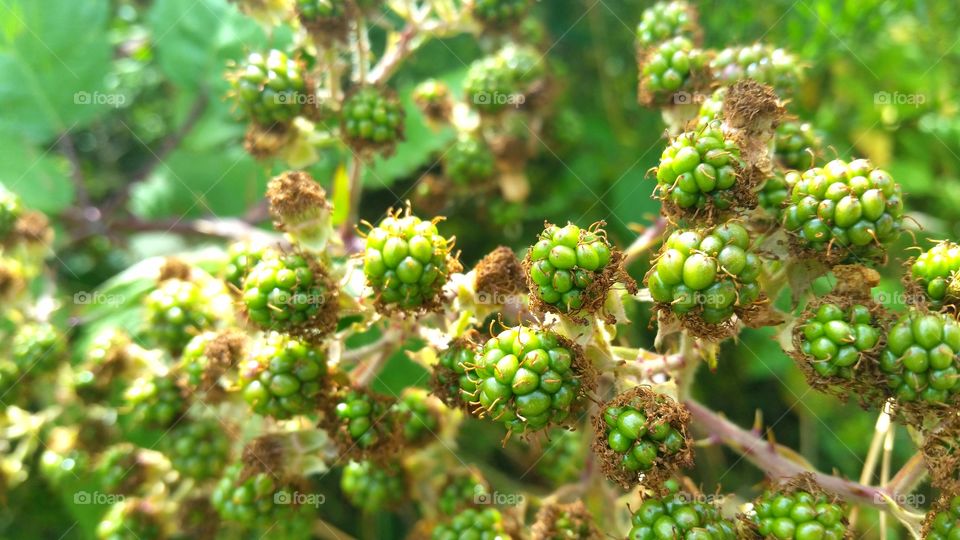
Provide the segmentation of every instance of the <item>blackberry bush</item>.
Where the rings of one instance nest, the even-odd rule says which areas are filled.
[[[955,281],[956,274],[960,269],[960,245],[947,241],[941,241],[920,255],[911,264],[909,277],[920,291],[933,309],[940,309],[946,306],[953,306],[960,297],[960,284]]]
[[[674,206],[687,215],[696,214],[703,210],[714,210],[725,211],[736,205],[750,205],[750,190],[741,176],[742,163],[737,142],[726,135],[720,122],[712,122],[694,131],[685,132],[675,138],[662,154],[656,172],[659,197],[666,203]]]
[[[729,320],[737,310],[748,307],[760,298],[761,292],[758,280],[761,270],[761,258],[751,251],[749,234],[743,226],[734,221],[713,228],[700,230],[678,229],[668,237],[647,277],[647,285],[653,299],[661,308],[679,316],[696,316],[709,325],[717,325]]]
[[[231,449],[231,440],[225,427],[218,419],[198,419],[183,421],[175,427],[165,439],[166,454],[170,459],[173,468],[185,476],[199,481],[219,477],[227,463]]]
[[[705,69],[707,65],[707,57],[704,51],[694,47],[693,43],[687,38],[678,36],[668,40],[647,51],[641,53],[641,82],[640,87],[641,101],[647,104],[661,101],[681,90],[693,92],[700,88],[707,79]],[[670,102],[684,105],[688,101],[675,96]]]
[[[511,536],[507,533],[503,516],[500,511],[494,508],[478,509],[469,508],[450,518],[447,522],[439,524],[432,529],[431,540],[461,540],[467,538],[478,538],[496,540],[510,540]]]
[[[750,529],[761,538],[783,540],[843,539],[850,538],[845,518],[846,506],[824,494],[811,490],[790,489],[767,491],[753,503],[751,511],[746,514],[745,519]]]
[[[438,354],[437,364],[434,368],[432,384],[434,393],[450,408],[460,408],[467,404],[476,391],[476,387],[468,373],[467,367],[472,364],[475,352],[471,346],[466,340],[461,339],[454,341],[446,348]]]
[[[680,0],[665,2],[658,2],[643,11],[640,22],[636,30],[637,40],[640,47],[648,47],[667,40],[673,37],[685,37],[691,40],[696,32],[696,12],[687,2]]]
[[[351,504],[369,515],[399,504],[405,500],[405,490],[403,474],[398,466],[392,465],[385,467],[369,461],[358,462],[352,461],[344,468],[341,480],[341,489]]]
[[[885,254],[885,247],[899,236],[902,227],[903,207],[900,187],[887,172],[872,166],[868,160],[858,159],[848,163],[841,160],[834,160],[824,166],[810,169],[803,173],[789,171],[786,180],[790,188],[790,195],[784,212],[783,223],[786,229],[792,233],[803,248],[822,254],[831,262],[858,261],[862,259],[879,258]]]
[[[317,409],[317,400],[327,385],[327,367],[325,351],[320,347],[292,336],[270,331],[253,345],[249,358],[240,366],[239,373],[242,395],[255,413],[281,419],[286,419],[296,415],[310,413]]]
[[[724,518],[719,508],[705,497],[691,495],[680,491],[676,485],[668,486],[668,493],[660,497],[647,497],[632,514],[631,527],[628,538],[632,540],[676,539],[681,540],[733,540],[737,538],[735,524]]]
[[[397,308],[410,311],[421,309],[429,309],[435,306],[442,288],[450,273],[457,271],[459,264],[450,252],[453,248],[453,239],[447,239],[440,235],[435,221],[424,221],[408,212],[404,215],[391,211],[389,215],[367,233],[363,262],[364,273],[377,298],[378,303],[385,308]]]
[[[268,128],[277,125],[286,125],[305,112],[312,91],[306,79],[303,65],[282,51],[274,49],[266,53],[251,53],[234,74],[232,83],[237,103],[249,119],[261,126]]]
[[[352,147],[358,151],[369,150],[385,154],[391,153],[396,144],[404,139],[404,111],[398,99],[393,95],[372,87],[365,87],[357,90],[344,101],[341,113],[341,126],[343,134]]]
[[[580,349],[553,332],[521,326],[506,329],[487,341],[476,355],[471,365],[467,366],[469,377],[468,388],[461,388],[466,393],[473,388],[472,403],[475,413],[501,423],[511,432],[523,433],[543,429],[550,425],[564,424],[571,419],[571,413],[579,407],[581,398],[595,383],[588,366],[582,362]]]
[[[468,185],[472,183],[481,182],[492,177],[496,173],[495,159],[493,153],[483,139],[477,136],[460,137],[447,151],[443,156],[445,173],[450,179],[459,184]]]
[[[960,323],[947,315],[935,313],[925,313],[916,309],[910,309],[891,326],[886,337],[886,346],[880,357],[879,367],[886,377],[887,385],[899,402],[921,401],[937,405],[945,405],[953,402],[955,396],[960,390],[957,359],[960,354]]]

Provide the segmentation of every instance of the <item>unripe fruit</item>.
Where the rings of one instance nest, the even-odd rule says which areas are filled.
[[[221,332],[223,333],[206,332],[194,338],[186,345],[180,359],[179,370],[181,374],[180,385],[194,398],[209,403],[218,403],[224,399],[229,388],[235,384],[236,368],[244,357],[246,336],[234,331]],[[230,374],[230,381],[226,375]]]
[[[751,251],[749,234],[743,226],[735,222],[728,222],[719,226],[703,230],[678,229],[669,236],[662,249],[655,264],[647,275],[647,285],[655,302],[677,315],[696,315],[709,325],[717,325],[730,319],[738,308],[745,308],[759,299],[761,291],[757,280],[761,270],[761,258]]]
[[[443,523],[436,525],[431,534],[431,540],[462,540],[471,538],[497,540],[510,540],[511,536],[506,533],[503,517],[499,510],[492,508],[478,509],[468,508]]]
[[[597,226],[585,230],[572,224],[561,227],[549,223],[530,250],[525,263],[528,281],[532,293],[548,310],[575,314],[583,310],[594,312],[601,308],[618,267],[619,259],[613,257],[612,249],[605,237],[605,231]]]
[[[113,504],[107,511],[98,525],[96,531],[97,540],[122,540],[161,539],[166,537],[164,517],[160,514],[160,509],[153,504],[145,500],[137,498],[127,498]]]
[[[299,414],[306,414],[316,410],[318,398],[326,386],[327,367],[325,351],[320,347],[288,335],[271,332],[255,343],[248,360],[241,365],[239,372],[242,395],[254,412],[280,419],[286,419]]]
[[[680,91],[694,91],[706,79],[705,70],[708,62],[706,54],[700,49],[696,48],[690,40],[684,37],[674,37],[643,53],[641,60],[641,100],[646,103],[650,103],[667,95],[672,95]]]
[[[391,154],[396,144],[404,139],[404,109],[396,96],[373,87],[363,87],[348,96],[343,104],[341,114],[341,127],[343,135],[356,151],[370,150],[384,154]]]
[[[580,477],[588,448],[583,431],[571,431],[567,429],[555,428],[550,431],[548,442],[544,444],[543,453],[537,457],[536,469],[539,474],[550,481],[556,487],[575,482]]]
[[[125,402],[136,424],[152,428],[163,429],[171,426],[180,416],[185,411],[187,404],[172,375],[158,375],[154,374],[137,378],[124,393]]]
[[[336,311],[335,290],[319,262],[312,259],[307,254],[270,252],[250,270],[244,281],[242,298],[248,318],[265,330],[302,331],[312,334],[323,334],[332,329],[336,321]]]
[[[545,76],[545,68],[542,55],[532,48],[508,44],[491,56],[487,56],[474,61],[469,67],[463,85],[465,97],[468,104],[483,114],[496,114],[508,107],[532,106],[526,101],[536,83]]]
[[[131,338],[123,330],[111,329],[96,334],[91,342],[81,363],[75,370],[73,376],[74,390],[80,399],[87,403],[100,403],[114,405],[118,404],[124,390],[122,377],[131,367],[133,358],[127,350],[131,345]]]
[[[439,439],[443,418],[443,405],[423,388],[408,387],[404,390],[399,401],[392,408],[402,423],[403,437],[406,443],[412,447],[422,446]]]
[[[767,84],[781,90],[793,89],[802,76],[802,68],[798,59],[792,54],[784,50],[761,44],[756,43],[751,46],[726,48],[719,52],[710,62],[710,67],[718,81],[726,85],[732,84],[741,79],[752,79],[761,83]]]
[[[520,22],[529,10],[531,2],[527,0],[471,0],[471,11],[474,18],[483,25],[485,29],[500,32],[506,30]]]
[[[151,343],[164,348],[177,355],[192,337],[212,328],[216,325],[218,317],[211,300],[197,282],[173,278],[162,281],[157,287],[148,294],[144,301],[144,335]]]
[[[246,474],[239,463],[229,467],[211,494],[211,503],[225,522],[239,524],[278,538],[304,538],[310,535],[312,518],[307,511],[302,511],[298,501],[294,497],[295,492],[292,487],[265,472]]]
[[[955,496],[951,497],[943,496],[934,507],[927,515],[923,528],[924,534],[924,540],[954,540],[960,532],[960,496]]]
[[[438,354],[438,362],[434,369],[434,374],[432,382],[433,391],[449,408],[459,408],[469,403],[476,390],[476,386],[472,382],[466,367],[472,364],[475,352],[468,341],[462,339],[453,341],[447,348]]]
[[[450,254],[454,241],[440,236],[435,221],[424,221],[410,214],[402,215],[398,212],[392,212],[367,234],[364,255],[364,273],[377,298],[379,304],[387,309],[395,307],[405,310],[430,309],[436,305],[440,293],[449,275],[460,266]]]
[[[784,167],[790,169],[805,170],[815,165],[821,150],[821,142],[811,124],[794,121],[786,121],[777,126],[774,139],[775,159]]]
[[[266,247],[256,246],[242,242],[237,242],[228,247],[228,264],[224,267],[223,277],[224,281],[230,285],[234,291],[242,291],[243,287],[243,281],[248,273],[255,265],[261,261],[268,251]]]
[[[234,75],[232,82],[236,100],[245,113],[253,122],[268,128],[276,124],[287,124],[305,111],[311,91],[305,79],[304,66],[280,50],[271,50],[265,55],[258,53],[250,54],[246,61]]]
[[[786,181],[790,188],[790,194],[783,218],[784,227],[793,234],[803,247],[823,254],[832,262],[882,257],[886,246],[898,237],[902,229],[903,205],[900,187],[886,171],[875,168],[867,160],[859,159],[848,163],[841,160],[834,160],[824,166],[811,169],[801,174],[793,171],[787,173]]]
[[[789,196],[789,187],[787,184],[784,172],[777,170],[771,177],[767,179],[758,195],[758,205],[765,210],[779,222],[782,220],[783,205]]]
[[[447,151],[443,156],[443,163],[445,172],[448,178],[459,184],[469,184],[482,181],[490,178],[496,173],[495,160],[493,153],[483,138],[478,136],[466,136],[458,139]]]
[[[480,473],[472,469],[460,469],[448,474],[438,496],[437,507],[441,513],[449,516],[457,513],[465,508],[474,506],[489,500],[489,488]]]
[[[296,0],[295,9],[301,24],[310,31],[311,35],[320,44],[328,46],[337,41],[345,41],[349,31],[348,16],[352,5],[349,0]]]
[[[533,526],[531,536],[532,540],[600,540],[605,537],[598,529],[590,512],[582,501],[567,504],[549,503],[543,506],[537,514],[537,519]]]
[[[200,481],[220,475],[227,463],[231,448],[231,440],[223,424],[217,419],[185,420],[177,425],[164,440],[165,452],[173,467],[184,476]]]
[[[920,401],[932,404],[950,404],[960,391],[960,376],[958,376],[960,348],[960,324],[948,315],[937,313],[928,313],[912,308],[888,329],[886,346],[881,355],[879,363],[880,370],[886,374],[887,384],[897,401],[902,403]]]
[[[681,540],[733,540],[737,538],[735,524],[729,520],[724,519],[719,508],[714,503],[702,498],[696,498],[686,493],[680,492],[675,485],[670,487],[667,494],[660,497],[647,497],[632,514],[631,523],[632,527],[627,538],[632,540],[639,539],[653,539],[667,538]]]
[[[506,329],[486,342],[467,369],[470,381],[469,388],[475,388],[472,396],[475,413],[501,423],[511,432],[521,433],[540,430],[552,424],[562,424],[568,420],[573,410],[580,405],[580,399],[594,382],[587,367],[583,365],[579,350],[574,344],[566,342],[553,332],[520,326]]]
[[[960,284],[956,279],[957,273],[960,269],[960,245],[949,241],[942,241],[917,257],[913,262],[910,269],[910,277],[921,289],[926,299],[933,309],[940,309],[945,305],[953,305],[960,297]]]
[[[387,466],[379,465],[369,461],[352,461],[344,468],[340,487],[352,505],[360,509],[367,515],[371,515],[401,503],[405,498],[406,493],[402,471],[399,466],[392,464]]]
[[[415,103],[420,110],[429,121],[436,122],[447,121],[450,117],[453,105],[448,85],[442,81],[434,79],[427,79],[418,84],[414,89],[413,94],[413,99]]]
[[[858,370],[867,369],[861,363],[866,360],[871,362],[876,356],[873,351],[879,343],[883,330],[882,323],[866,304],[853,304],[845,307],[831,302],[825,302],[808,311],[806,316],[796,328],[795,339],[804,361],[812,370],[815,375],[820,377],[853,380],[858,377]]]
[[[743,164],[740,158],[740,149],[734,140],[726,136],[719,121],[715,121],[693,131],[684,132],[675,138],[662,154],[656,172],[659,197],[678,208],[680,212],[695,213],[702,209],[714,208],[721,211],[728,210],[739,202],[737,193]]]
[[[753,503],[752,511],[746,514],[746,521],[759,538],[774,540],[842,540],[849,536],[848,526],[844,517],[846,509],[842,503],[814,490],[790,489],[777,491],[767,491]]]
[[[67,338],[54,326],[46,321],[36,323],[28,323],[20,326],[12,341],[11,348],[11,358],[22,373],[35,375],[53,370],[66,360],[67,350]]]
[[[643,11],[636,33],[637,37],[637,42],[640,47],[648,47],[673,37],[680,36],[693,39],[696,28],[696,13],[687,2],[680,0],[666,2],[658,2],[650,7]]]
[[[160,479],[163,473],[158,462],[145,450],[128,443],[120,443],[106,448],[97,458],[95,471],[100,481],[100,487],[107,493],[125,496],[144,494],[152,488],[152,484]]]
[[[342,388],[330,401],[330,408],[325,411],[321,425],[336,442],[342,454],[358,460],[373,459],[379,461],[393,452],[403,444],[403,435],[400,429],[400,419],[393,408],[396,402],[382,396],[360,388]]]

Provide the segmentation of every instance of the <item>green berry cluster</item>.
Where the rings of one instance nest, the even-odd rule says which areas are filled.
[[[791,169],[804,170],[812,166],[820,151],[820,140],[810,123],[791,121],[786,121],[777,126],[774,137],[775,158],[784,167]]]
[[[440,490],[437,505],[440,512],[446,515],[453,515],[462,509],[474,505],[479,500],[485,500],[488,496],[488,489],[484,480],[477,472],[467,469],[463,469],[450,474]]]
[[[296,0],[296,7],[297,13],[302,21],[309,23],[336,20],[342,19],[346,15],[347,3],[343,0]]]
[[[559,486],[576,481],[581,475],[587,448],[582,432],[558,428],[550,431],[549,436],[549,442],[543,453],[539,456],[536,465],[537,472],[556,486]]]
[[[402,105],[396,97],[374,87],[362,87],[347,97],[343,104],[341,115],[343,133],[354,148],[364,149],[368,148],[387,153],[400,141],[404,139],[404,113]]]
[[[701,49],[695,48],[692,42],[687,38],[678,36],[664,42],[652,50],[644,60],[641,69],[641,73],[643,88],[651,94],[672,93],[690,86],[690,81],[696,74],[704,69],[707,63],[707,57]]]
[[[335,416],[351,440],[362,449],[370,449],[383,440],[385,432],[378,426],[389,418],[387,408],[382,402],[367,394],[357,390],[349,390],[336,403],[334,409]]]
[[[120,443],[108,447],[98,456],[95,471],[100,480],[100,485],[105,492],[115,494],[132,495],[141,491],[148,479],[149,471],[149,465],[142,450],[129,443]]]
[[[441,413],[440,406],[425,389],[410,387],[405,389],[399,401],[393,406],[393,410],[402,421],[402,428],[404,440],[412,446],[418,446],[436,440],[441,427]]]
[[[526,95],[533,83],[541,79],[546,72],[541,56],[535,49],[509,44],[501,49],[494,55],[481,58],[475,61],[470,65],[464,80],[464,92],[470,105],[481,113],[497,114],[507,107],[518,107],[526,103]]]
[[[465,136],[458,139],[448,150],[443,157],[444,170],[448,178],[459,184],[469,184],[482,181],[490,178],[496,173],[496,168],[494,154],[482,137],[476,136]]]
[[[628,535],[629,540],[658,540],[662,539],[681,540],[733,540],[737,538],[734,522],[724,519],[718,507],[704,497],[694,497],[673,488],[670,493],[658,498],[646,498],[632,515],[631,522],[632,527]]]
[[[364,274],[382,304],[408,310],[428,307],[435,302],[452,269],[456,264],[449,254],[453,241],[440,236],[435,222],[422,220],[416,216],[393,214],[385,218],[367,234],[364,256]]]
[[[647,47],[675,36],[691,37],[692,30],[695,23],[695,17],[691,7],[687,2],[679,0],[664,2],[658,2],[644,11],[636,31],[638,43],[641,47]]]
[[[718,81],[723,84],[732,84],[743,79],[751,79],[761,83],[767,84],[779,89],[790,89],[800,80],[802,69],[798,59],[793,54],[781,49],[757,43],[752,45],[743,47],[732,47],[721,50],[710,62],[710,67]]]
[[[951,540],[956,538],[960,532],[960,496],[953,496],[943,507],[933,511],[928,515],[925,529],[926,533],[924,540]]]
[[[451,518],[448,522],[437,525],[431,533],[431,540],[458,540],[471,539],[496,540],[511,540],[505,529],[503,515],[495,508],[478,509],[468,508]]]
[[[213,419],[199,419],[186,421],[178,424],[164,440],[166,444],[165,455],[169,458],[173,468],[185,476],[199,481],[219,476],[226,465],[231,449],[231,440],[220,421]]]
[[[370,461],[352,461],[344,468],[341,480],[341,489],[352,505],[360,509],[367,514],[373,514],[403,502],[406,493],[403,476],[399,467],[395,465],[384,466],[376,464]]]
[[[240,366],[239,374],[242,394],[254,412],[280,419],[286,419],[299,414],[304,414],[315,411],[317,398],[324,389],[327,371],[326,354],[322,348],[292,336],[271,331],[256,342],[247,361]]]
[[[468,368],[469,381],[463,392],[473,395],[479,412],[506,426],[509,431],[521,433],[543,429],[549,425],[564,422],[569,416],[583,388],[575,351],[561,341],[558,335],[546,330],[518,326],[506,329],[487,341]]]
[[[717,325],[733,316],[735,308],[748,306],[759,298],[761,292],[758,280],[761,270],[761,258],[751,251],[749,234],[743,226],[732,221],[713,228],[704,230],[678,229],[669,236],[654,266],[648,274],[647,283],[651,295],[655,302],[669,305],[672,312],[679,315],[690,313],[699,308],[704,322]]]
[[[789,196],[789,187],[787,184],[785,173],[781,171],[774,171],[773,175],[767,179],[763,186],[758,194],[758,206],[774,216],[779,223],[782,216],[782,206]]]
[[[514,26],[525,16],[529,9],[531,4],[529,0],[472,0],[472,13],[475,19],[488,29],[501,30]]]
[[[461,342],[454,342],[439,354],[437,366],[434,373],[434,384],[436,389],[435,393],[444,400],[447,407],[457,407],[470,401],[470,394],[475,391],[466,368],[472,363],[475,353],[469,346]]]
[[[215,326],[218,317],[214,310],[211,300],[198,283],[174,278],[163,281],[147,295],[144,301],[145,312],[143,336],[150,342],[177,354],[196,335]]]
[[[0,185],[0,242],[7,238],[14,230],[16,224],[23,212],[23,208],[20,199],[16,194]]]
[[[725,135],[720,121],[714,121],[695,130],[682,133],[673,140],[662,153],[656,174],[661,197],[682,209],[704,209],[709,202],[719,210],[729,209],[735,202],[733,190],[737,181],[741,165],[740,150],[735,141]]]
[[[833,501],[823,494],[819,495],[800,490],[792,493],[767,491],[754,503],[752,512],[747,515],[758,535],[765,539],[788,540],[839,540],[847,538],[848,528],[844,520],[845,509],[842,504]]]
[[[331,298],[332,292],[326,281],[326,277],[318,265],[312,264],[303,254],[271,252],[253,267],[243,281],[243,293],[242,297],[248,318],[265,329],[288,330],[306,325],[320,317]]]
[[[890,243],[898,237],[902,227],[903,205],[900,187],[887,172],[872,166],[868,160],[858,159],[848,163],[841,160],[834,160],[824,166],[811,169],[803,173],[789,171],[786,180],[790,188],[790,195],[784,212],[783,223],[786,229],[794,234],[808,247],[817,251],[839,250],[842,258],[878,257],[884,253],[884,245]]]
[[[544,523],[550,533],[544,536],[544,540],[594,540],[601,537],[595,526],[589,513],[581,503],[572,508],[558,508],[552,516],[552,523]]]
[[[159,509],[149,502],[138,498],[127,498],[113,504],[108,510],[98,525],[96,531],[97,540],[126,540],[159,539],[166,537],[163,518],[160,514]]]
[[[310,521],[295,503],[293,491],[268,473],[262,472],[245,475],[241,464],[234,464],[227,468],[224,475],[214,488],[211,497],[211,503],[223,520],[227,522],[234,522],[257,530],[268,531],[271,537],[282,538],[309,538]]]
[[[650,471],[657,462],[679,453],[686,448],[687,442],[681,430],[667,421],[651,421],[644,409],[632,406],[614,406],[604,408],[603,415],[606,434],[606,442],[610,449],[620,455],[620,466],[628,472],[641,472]]]
[[[909,402],[918,400],[936,404],[944,404],[960,392],[960,380],[957,357],[960,353],[960,324],[946,314],[926,313],[912,308],[888,329],[886,346],[880,357],[879,367],[886,375],[888,385],[899,401]]]
[[[206,355],[206,348],[219,335],[215,332],[204,332],[191,339],[184,348],[181,354],[179,366],[179,370],[182,374],[184,378],[185,386],[193,391],[204,391],[209,389],[202,387],[204,383],[204,375],[210,363],[209,359]]]
[[[910,269],[910,274],[912,278],[922,289],[931,306],[935,309],[940,309],[945,304],[955,302],[960,296],[960,285],[955,281],[955,277],[960,268],[960,245],[949,241],[942,241],[917,257]]]
[[[532,291],[542,302],[563,313],[574,312],[605,297],[607,290],[598,291],[590,289],[611,262],[611,248],[602,230],[587,230],[571,224],[561,227],[549,224],[540,235],[538,241],[531,249],[529,254],[528,275]]]
[[[281,50],[270,50],[266,55],[259,53],[251,53],[234,78],[233,83],[235,94],[240,106],[251,120],[262,126],[269,127],[275,124],[287,124],[303,112],[309,96],[309,89],[304,77],[304,67]]]
[[[801,350],[816,373],[825,377],[838,377],[849,380],[855,378],[855,370],[862,357],[878,344],[882,331],[881,324],[867,306],[860,304],[855,304],[845,308],[830,302],[821,304],[811,316],[802,322],[799,328],[801,332],[800,342]]]
[[[149,375],[137,378],[124,393],[124,399],[132,418],[140,425],[156,428],[165,428],[170,426],[186,408],[186,402],[174,378],[170,373],[166,375]]]
[[[42,373],[55,369],[66,359],[67,351],[67,341],[65,336],[52,324],[45,322],[38,322],[21,325],[12,341],[11,348],[12,359],[22,373]]]
[[[450,100],[450,90],[448,85],[442,81],[435,79],[428,79],[421,82],[414,88],[412,97],[418,107],[429,120],[443,120],[448,118],[452,104]]]
[[[243,281],[249,271],[264,258],[268,251],[265,247],[256,246],[242,242],[237,242],[230,246],[227,253],[228,261],[224,269],[223,276],[224,281],[240,292],[243,288]]]

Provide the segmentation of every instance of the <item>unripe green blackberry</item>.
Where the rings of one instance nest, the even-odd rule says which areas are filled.
[[[435,367],[432,385],[435,393],[449,408],[460,408],[469,402],[476,391],[476,387],[472,381],[467,371],[467,366],[473,363],[475,352],[467,340],[455,340],[444,350],[439,353],[437,363]]]
[[[464,92],[467,102],[475,109],[482,113],[495,114],[505,109],[508,105],[515,106],[520,98],[515,92],[516,88],[514,84],[513,74],[496,56],[489,56],[474,61],[469,67],[463,83]]]
[[[309,538],[311,522],[309,512],[301,511],[293,488],[264,471],[245,474],[242,465],[236,464],[227,468],[224,475],[215,487],[211,495],[211,501],[221,518],[228,523],[235,523],[258,531],[269,532],[270,537],[285,538]]]
[[[447,522],[439,524],[432,530],[431,540],[461,540],[473,538],[495,540],[510,540],[511,536],[506,531],[503,515],[496,508],[477,509],[469,508],[450,518]]]
[[[409,387],[404,390],[399,401],[394,405],[393,409],[402,423],[403,436],[406,443],[413,447],[424,445],[438,439],[442,424],[443,416],[442,404],[428,393],[425,389]]]
[[[960,301],[960,284],[956,279],[957,273],[960,269],[960,245],[949,241],[942,241],[917,257],[913,262],[910,269],[910,277],[922,290],[925,297],[933,309],[939,309],[946,305],[952,305]]]
[[[727,210],[738,202],[738,181],[743,164],[740,158],[740,149],[735,141],[725,135],[718,120],[692,131],[685,132],[675,138],[663,152],[656,173],[660,198],[671,203],[683,211],[694,212],[711,206],[719,210]]]
[[[807,316],[795,330],[795,338],[806,363],[821,377],[836,377],[849,380],[856,378],[857,368],[863,358],[874,358],[872,352],[879,342],[883,330],[882,324],[868,306],[861,304],[853,304],[846,307],[830,302],[826,302],[819,305],[814,312],[807,311]]]
[[[145,312],[144,317],[143,332],[148,341],[177,355],[192,337],[215,326],[218,318],[211,299],[197,282],[174,278],[162,281],[146,297],[144,301]]]
[[[669,236],[658,256],[656,263],[647,274],[647,285],[654,301],[678,315],[698,314],[706,324],[714,325],[729,320],[737,309],[746,307],[759,299],[761,291],[758,281],[762,263],[761,258],[751,251],[749,233],[742,225],[732,221],[709,229],[678,229]]]
[[[775,158],[784,167],[790,169],[805,170],[815,165],[821,150],[821,142],[810,123],[791,121],[786,121],[777,126],[774,137]]]
[[[54,326],[47,322],[38,322],[21,325],[12,341],[11,348],[11,357],[23,374],[38,374],[53,370],[66,360],[67,352],[67,338]]]
[[[790,195],[784,213],[783,222],[786,229],[794,234],[805,248],[825,253],[829,260],[839,262],[850,259],[883,257],[885,247],[899,236],[902,227],[903,207],[900,187],[887,172],[872,166],[868,160],[858,159],[848,163],[841,160],[834,160],[824,166],[811,169],[801,174],[793,171],[787,173],[786,181],[790,188]]]
[[[173,424],[186,409],[187,404],[172,374],[162,375],[155,374],[137,378],[127,389],[124,394],[125,405],[129,408],[131,416],[138,425],[153,428],[163,429]]]
[[[506,329],[487,341],[467,368],[470,380],[470,388],[476,388],[472,397],[475,413],[501,423],[511,432],[521,433],[543,429],[550,425],[562,424],[569,420],[572,411],[579,406],[581,397],[589,390],[594,381],[583,362],[579,348],[550,331],[518,326]]]
[[[23,208],[20,199],[15,193],[0,185],[0,244],[14,231],[16,223],[23,213]]]
[[[98,456],[95,471],[100,479],[100,485],[105,492],[127,496],[141,494],[149,490],[151,485],[160,479],[161,472],[157,462],[151,458],[145,450],[128,443],[120,443],[109,447]]]
[[[185,420],[171,430],[170,436],[165,438],[165,453],[174,468],[184,476],[200,481],[220,475],[227,463],[231,448],[231,440],[223,424],[215,419]]]
[[[437,507],[443,515],[453,515],[465,508],[470,507],[489,499],[489,488],[480,473],[472,469],[460,469],[448,475],[438,495]]]
[[[320,263],[311,259],[305,254],[271,251],[251,269],[244,280],[242,299],[249,319],[265,330],[294,331],[304,330],[321,334],[331,330],[336,321],[334,289]]]
[[[666,395],[656,393],[646,387],[637,387],[617,397],[603,406],[595,422],[596,438],[593,449],[602,457],[607,475],[625,487],[629,487],[641,480],[646,487],[657,487],[675,471],[692,464],[692,453],[687,432],[689,414],[684,407]]]
[[[352,505],[360,509],[367,514],[374,514],[388,508],[398,505],[405,499],[406,491],[402,471],[399,466],[393,464],[386,466],[376,464],[370,461],[352,461],[344,468],[341,480],[341,489]]]
[[[471,12],[474,18],[488,30],[503,31],[517,24],[526,14],[530,8],[531,2],[527,0],[471,0]]]
[[[459,269],[456,259],[450,255],[454,240],[440,236],[435,221],[424,221],[408,212],[404,215],[392,211],[379,224],[367,233],[364,255],[364,273],[377,298],[378,303],[386,308],[397,307],[404,310],[429,309],[436,305],[441,291],[449,275]]]
[[[351,5],[349,0],[296,0],[295,7],[299,21],[310,33],[319,44],[328,45],[338,41],[345,41],[349,31],[349,24],[348,17]]]
[[[232,85],[239,105],[250,119],[261,126],[269,127],[275,124],[288,124],[305,111],[311,91],[305,77],[305,70],[301,63],[289,57],[286,53],[273,49],[265,55],[260,53],[251,53],[244,63],[233,76]]]
[[[630,531],[627,538],[633,540],[675,539],[680,540],[733,540],[737,538],[735,524],[729,520],[724,519],[719,508],[713,503],[701,497],[695,497],[671,488],[665,496],[647,498],[632,514]]]
[[[758,206],[763,209],[776,218],[778,222],[781,220],[784,202],[789,198],[789,187],[786,181],[785,172],[777,170],[767,179],[758,195]]]
[[[795,86],[802,76],[802,68],[796,56],[784,50],[761,44],[757,43],[749,46],[741,47],[732,47],[721,50],[710,62],[710,67],[718,81],[726,86],[742,79],[751,79],[774,87],[781,90],[790,89]]]
[[[236,291],[242,291],[243,287],[243,281],[247,274],[255,265],[261,261],[268,251],[267,247],[261,246],[255,246],[251,244],[243,242],[236,242],[229,247],[227,252],[228,262],[223,272],[223,279],[227,283]]]
[[[412,97],[415,103],[420,110],[429,121],[438,122],[445,121],[449,119],[452,112],[452,102],[448,85],[442,81],[434,79],[428,79],[418,84],[414,89]]]
[[[317,399],[325,388],[327,371],[326,354],[322,348],[292,336],[271,331],[255,343],[248,359],[240,367],[239,373],[242,395],[255,413],[285,420],[295,415],[313,412],[317,407]]]
[[[339,445],[341,452],[357,459],[370,459],[379,458],[389,454],[402,444],[402,435],[396,414],[392,407],[395,403],[387,398],[359,388],[345,388],[332,398],[332,409],[325,411],[324,421],[321,425]]]
[[[659,2],[643,11],[636,33],[638,45],[642,47],[648,47],[664,41],[670,38],[679,36],[693,39],[696,28],[696,13],[687,2],[680,0],[664,2]]]
[[[481,137],[473,136],[466,136],[458,139],[447,151],[443,156],[444,170],[448,178],[459,184],[469,184],[482,181],[490,178],[496,173],[495,159],[492,151]]]
[[[924,540],[951,540],[956,538],[960,532],[960,496],[954,496],[949,498],[943,497],[927,515],[923,528],[923,536]]]
[[[373,87],[363,87],[348,96],[343,104],[341,114],[341,124],[343,135],[354,149],[359,150],[369,149],[386,154],[390,153],[398,142],[404,140],[404,111],[402,105],[395,96]]]
[[[611,286],[612,273],[616,273],[619,259],[613,259],[611,248],[599,223],[589,229],[583,229],[570,223],[562,228],[548,223],[529,253],[525,263],[530,290],[548,309],[562,313],[577,313],[584,309],[594,313],[601,307]]]
[[[195,337],[184,348],[178,368],[182,376],[180,383],[190,395],[205,402],[215,403],[224,399],[227,388],[234,381],[227,381],[225,376],[237,366],[243,357],[246,340],[245,336],[237,332],[229,331],[221,333],[206,332]]]
[[[767,491],[753,503],[752,509],[745,516],[754,533],[763,539],[778,540],[839,540],[848,538],[849,532],[845,517],[846,507],[840,502],[832,499],[825,494],[799,489],[800,490]]]
[[[714,121],[722,119],[723,113],[723,105],[727,95],[727,87],[719,87],[708,97],[704,98],[700,105],[698,113],[698,125],[702,127],[708,125]]]
[[[161,540],[167,537],[167,533],[165,525],[165,517],[161,515],[159,508],[152,503],[138,498],[127,498],[113,504],[97,526],[96,535],[98,540],[139,540],[150,539]]]
[[[933,404],[946,404],[952,402],[956,394],[960,393],[960,378],[958,374],[960,363],[957,359],[960,354],[960,324],[946,314],[928,313],[912,308],[888,329],[886,346],[880,357],[879,368],[886,374],[888,387],[893,391],[897,400],[901,402],[921,401]]]
[[[696,48],[688,38],[678,36],[668,40],[645,52],[641,62],[641,99],[647,103],[667,94],[673,94],[681,90],[694,90],[706,79],[705,70],[708,61],[706,54],[700,49]]]
[[[543,453],[537,458],[536,469],[539,474],[550,481],[555,487],[574,482],[581,477],[587,447],[583,432],[557,428],[550,431],[549,440],[543,444]]]

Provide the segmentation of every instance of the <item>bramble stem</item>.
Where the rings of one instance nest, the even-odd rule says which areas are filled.
[[[666,229],[667,225],[666,219],[661,216],[656,219],[640,236],[636,238],[632,244],[624,250],[625,258],[625,265],[629,265],[633,262],[640,256],[648,251],[656,244],[660,241],[662,236]]]

